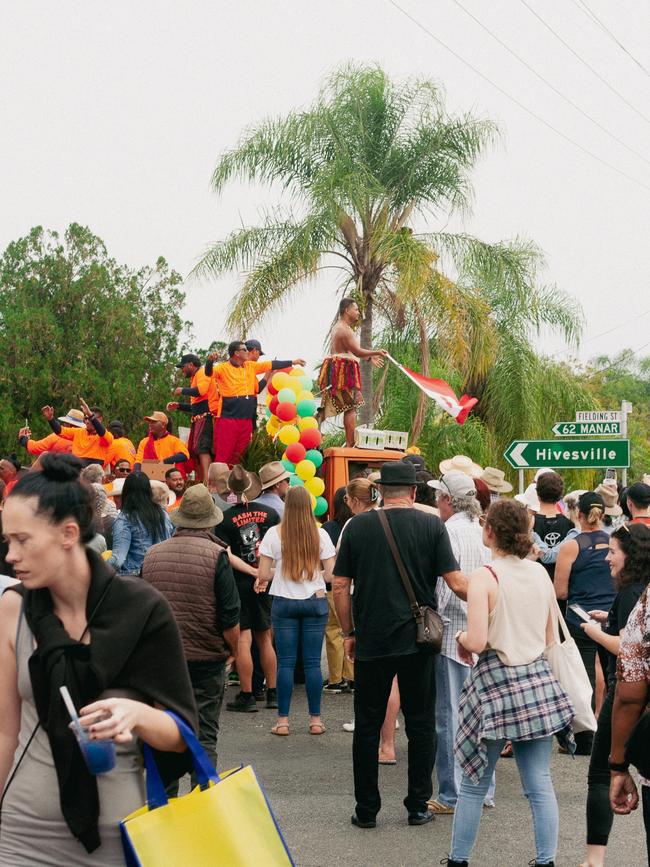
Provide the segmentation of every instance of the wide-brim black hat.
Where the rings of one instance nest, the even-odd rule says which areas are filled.
[[[379,484],[383,486],[414,486],[417,484],[416,475],[416,467],[411,463],[398,460],[385,462],[381,467]]]

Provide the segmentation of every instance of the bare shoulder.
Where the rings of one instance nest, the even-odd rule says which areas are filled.
[[[0,635],[3,641],[8,639],[12,647],[21,610],[22,602],[22,598],[20,594],[9,589],[0,596]]]
[[[334,353],[341,351],[347,351],[349,342],[353,334],[353,333],[349,325],[339,320],[334,327],[331,334],[331,352]]]

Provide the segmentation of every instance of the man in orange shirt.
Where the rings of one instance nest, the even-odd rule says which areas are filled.
[[[176,365],[191,382],[190,387],[179,387],[173,390],[176,396],[189,397],[189,402],[169,402],[166,407],[168,411],[180,410],[191,414],[190,435],[188,444],[190,456],[195,463],[198,481],[207,478],[208,465],[212,462],[213,442],[213,431],[212,414],[218,405],[215,382],[205,371],[198,356],[194,354],[189,353],[182,356],[180,362]]]
[[[83,427],[73,426],[62,426],[60,420],[54,417],[54,409],[49,405],[42,408],[42,412],[54,433],[72,442],[72,454],[80,458],[84,464],[96,463],[107,466],[110,455],[110,449],[113,442],[113,435],[107,431],[103,424],[103,415],[100,409],[96,407],[90,408],[84,400],[80,398],[80,406],[84,416]]]
[[[168,490],[174,494],[175,499],[171,504],[167,506],[167,512],[170,513],[180,506],[186,486],[186,482],[183,476],[176,467],[171,467],[165,474],[165,480]]]
[[[136,451],[135,447],[131,440],[127,437],[124,427],[121,421],[116,419],[110,421],[107,427],[108,431],[113,435],[114,439],[111,447],[109,461],[111,468],[114,468],[119,461],[127,461],[132,469],[135,463]]]
[[[221,400],[219,415],[214,424],[215,462],[222,462],[232,466],[239,463],[252,438],[254,423],[257,413],[257,397],[259,389],[257,375],[263,373],[305,363],[303,359],[287,360],[249,361],[249,349],[243,341],[234,341],[229,344],[228,351],[229,361],[217,365],[211,372],[211,366],[214,356],[209,357],[206,373],[212,372]]]
[[[37,456],[48,452],[65,453],[70,453],[72,450],[72,442],[54,433],[49,434],[48,436],[38,440],[31,440],[32,433],[30,428],[27,426],[20,429],[18,435],[19,444],[26,449],[29,454]],[[84,426],[84,417],[82,411],[75,409],[70,409],[66,416],[60,417],[59,421],[65,422],[67,425],[80,428]]]
[[[189,460],[189,451],[187,445],[177,437],[168,432],[168,418],[165,413],[157,411],[143,419],[148,422],[148,437],[143,438],[139,444],[136,456],[135,470],[139,470],[144,459],[161,461],[167,464],[174,464],[182,474],[184,470],[184,463]]]

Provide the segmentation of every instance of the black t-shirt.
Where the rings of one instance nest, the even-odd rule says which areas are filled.
[[[618,636],[625,627],[632,610],[636,605],[645,588],[641,583],[636,582],[621,589],[615,598],[609,611],[608,618],[603,628],[604,632],[609,635]],[[616,656],[608,653],[608,680],[611,685],[615,682],[616,670]]]
[[[377,514],[371,511],[356,516],[349,521],[341,536],[340,547],[333,573],[354,580],[353,612],[356,635],[356,659],[366,661],[389,656],[400,656],[417,652],[415,623],[404,587]],[[442,521],[434,515],[413,509],[393,508],[385,511],[419,604],[436,608],[435,590],[438,576],[458,569],[447,532]]]
[[[240,503],[232,505],[224,514],[224,519],[214,530],[216,536],[225,542],[234,554],[252,566],[257,567],[259,561],[258,554],[259,545],[267,530],[281,521],[278,514],[273,508],[253,502],[244,504]],[[233,569],[236,580],[240,581],[253,580],[251,576]]]
[[[570,530],[574,528],[573,522],[562,514],[558,513],[557,515],[550,517],[540,514],[536,515],[533,529],[548,546],[552,548],[558,545],[566,536]],[[555,563],[547,564],[542,564],[553,580],[555,571]]]

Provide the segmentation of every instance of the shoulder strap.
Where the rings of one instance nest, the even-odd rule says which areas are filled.
[[[488,564],[484,564],[484,567],[492,574],[498,585],[499,583],[499,579],[497,574],[495,570],[492,566]]]
[[[394,536],[386,515],[382,508],[376,511],[385,534],[392,554],[396,564],[412,610],[414,615],[419,614],[419,605],[416,598],[409,578]]]

